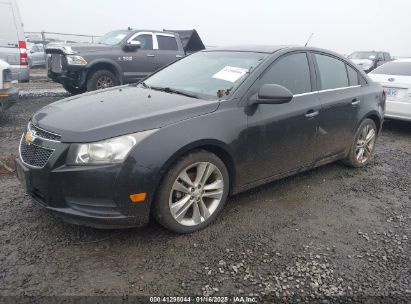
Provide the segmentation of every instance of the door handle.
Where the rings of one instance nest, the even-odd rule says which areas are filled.
[[[155,55],[153,54],[147,54],[147,57],[155,57]]]
[[[305,115],[305,117],[310,118],[312,118],[318,115],[319,113],[319,111],[309,110]]]
[[[358,99],[356,98],[352,100],[352,105],[356,105],[360,104],[361,101]]]

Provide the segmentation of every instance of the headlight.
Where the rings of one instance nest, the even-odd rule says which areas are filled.
[[[158,130],[159,129],[154,129],[109,139],[94,143],[80,144],[72,144],[68,153],[66,163],[69,165],[91,165],[106,164],[119,163],[123,161],[134,146]]]
[[[67,63],[70,65],[86,65],[87,63],[87,62],[83,57],[74,55],[70,55],[66,56],[67,59]]]

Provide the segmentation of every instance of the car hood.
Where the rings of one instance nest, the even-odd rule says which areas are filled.
[[[357,65],[361,65],[359,66],[363,65],[367,66],[368,64],[368,66],[373,64],[373,61],[369,59],[352,59],[350,60],[356,64]]]
[[[55,53],[66,54],[88,53],[91,52],[108,51],[106,50],[114,47],[114,46],[102,44],[90,43],[57,43],[55,44],[49,44],[46,49],[46,53],[51,54]]]
[[[212,101],[192,98],[180,95],[151,90],[129,85],[120,87],[112,88],[96,92],[91,92],[58,101],[44,107],[33,115],[32,123],[45,130],[61,135],[61,142],[91,142],[146,130],[160,128],[173,123],[209,113],[217,110],[220,102],[218,100]]]

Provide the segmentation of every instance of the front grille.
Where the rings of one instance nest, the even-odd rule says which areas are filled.
[[[20,143],[20,156],[23,162],[28,165],[39,168],[43,168],[46,164],[51,156],[54,150],[43,147],[38,146],[34,144],[29,144],[22,138],[21,142]]]
[[[57,73],[61,73],[62,71],[62,55],[58,54],[52,54],[51,57],[51,71]]]
[[[57,134],[44,130],[36,126],[31,123],[30,122],[28,127],[31,132],[32,130],[33,135],[34,135],[41,138],[49,140],[58,141],[61,139],[61,136]]]

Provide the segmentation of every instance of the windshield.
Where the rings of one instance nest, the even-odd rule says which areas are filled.
[[[411,76],[411,62],[389,62],[370,72],[373,74],[379,74],[405,76]]]
[[[372,52],[353,52],[349,57],[349,59],[370,59],[370,56],[376,56],[376,53]]]
[[[165,88],[188,92],[209,97],[222,97],[230,94],[231,90],[243,80],[244,80],[251,68],[256,67],[266,56],[266,54],[248,52],[215,51],[211,52],[199,52],[189,56],[167,67],[145,80],[144,84],[150,87]]]
[[[112,45],[116,45],[120,43],[129,33],[129,31],[123,30],[120,30],[116,31],[110,32],[104,35],[97,40],[97,43],[102,44]]]

